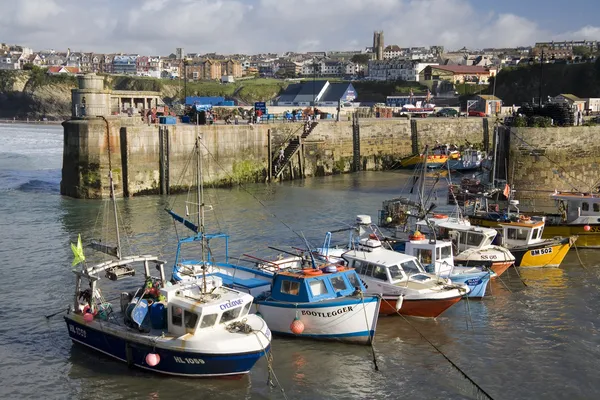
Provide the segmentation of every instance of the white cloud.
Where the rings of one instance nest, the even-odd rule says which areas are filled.
[[[0,36],[6,42],[20,44],[39,49],[48,48],[108,52],[133,52],[145,54],[169,54],[178,46],[189,52],[255,53],[260,52],[294,50],[306,51],[313,50],[360,49],[371,45],[373,30],[384,30],[385,44],[397,44],[402,47],[415,46],[442,45],[449,49],[532,45],[536,41],[557,39],[600,39],[600,27],[589,26],[562,33],[542,29],[536,22],[513,13],[480,12],[472,6],[473,0],[186,0],[13,0],[0,0]]]

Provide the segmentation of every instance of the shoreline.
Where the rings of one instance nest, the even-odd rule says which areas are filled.
[[[58,125],[62,124],[63,121],[49,121],[31,120],[9,119],[1,119],[0,117],[0,124],[20,124],[41,125]]]

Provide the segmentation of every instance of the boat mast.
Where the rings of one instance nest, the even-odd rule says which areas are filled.
[[[121,257],[121,252],[120,239],[118,219],[116,199],[114,188],[114,184],[112,172],[113,171],[109,170],[110,191],[110,195],[112,199],[113,206],[115,219],[116,240],[117,242],[116,252],[116,256],[120,261]]]
[[[196,142],[197,164],[197,190],[198,224],[201,241],[201,254],[203,281],[203,289],[205,293],[207,292],[206,277],[205,237],[204,216],[203,178],[201,154],[200,143],[200,136],[197,134]]]

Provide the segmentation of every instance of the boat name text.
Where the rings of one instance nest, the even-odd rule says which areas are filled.
[[[498,256],[496,255],[481,255],[481,259],[484,260],[494,260],[498,258]]]
[[[82,337],[85,338],[86,338],[86,330],[75,326],[70,324],[69,325],[69,329],[72,333]]]
[[[305,315],[319,317],[328,318],[343,314],[344,313],[353,311],[353,308],[350,306],[346,307],[344,307],[327,313],[308,310],[302,310],[302,315]]]
[[[243,300],[233,300],[233,301],[221,305],[220,308],[221,310],[225,310],[235,306],[243,304]]]
[[[531,250],[531,255],[534,256],[540,255],[551,254],[553,251],[554,250],[550,247],[546,248],[544,248]]]
[[[197,358],[185,358],[174,356],[175,363],[176,362],[182,364],[205,364],[205,361],[201,359]]]

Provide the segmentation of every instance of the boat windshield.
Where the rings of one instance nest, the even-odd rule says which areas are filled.
[[[410,260],[402,263],[401,262],[401,266],[404,272],[409,275],[424,272],[423,268],[420,266],[416,260]]]
[[[396,265],[394,265],[387,268],[390,274],[390,276],[392,281],[400,280],[404,278],[404,276],[401,269]]]

